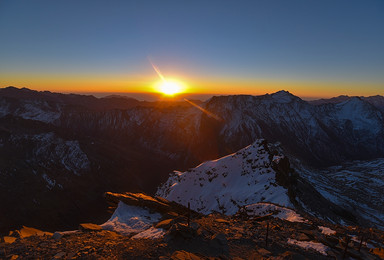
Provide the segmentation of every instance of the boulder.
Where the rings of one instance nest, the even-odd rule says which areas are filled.
[[[15,242],[17,238],[8,236],[4,236],[3,239],[4,243],[7,244],[11,244]]]
[[[46,232],[33,228],[24,226],[19,230],[12,231],[9,233],[11,237],[24,238],[37,235],[38,236],[44,236],[44,235],[48,236],[52,236],[52,233],[48,232]]]
[[[213,235],[210,241],[209,242],[209,246],[213,248],[218,252],[220,252],[220,254],[227,254],[229,251],[228,241],[224,233],[218,233],[214,235]]]
[[[190,210],[186,207],[182,205],[175,202],[172,202],[160,197],[155,197],[147,195],[143,193],[130,193],[132,192],[119,193],[105,192],[104,196],[110,205],[116,207],[120,201],[128,205],[142,207],[147,208],[151,210],[159,213],[164,216],[175,215],[175,216],[180,215],[186,215],[189,213],[190,217],[198,217],[202,215],[196,211]]]
[[[384,249],[382,248],[375,248],[370,250],[371,253],[376,255],[377,256],[381,259],[384,259]]]

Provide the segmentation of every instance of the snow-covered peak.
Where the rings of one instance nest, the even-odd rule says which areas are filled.
[[[349,120],[353,125],[353,129],[366,129],[370,131],[374,131],[376,132],[380,131],[381,127],[382,119],[382,115],[370,104],[364,101],[358,97],[353,97],[345,101],[337,104],[336,103],[335,108],[336,108],[333,114],[336,120]]]
[[[279,103],[288,103],[293,101],[294,100],[299,98],[293,95],[289,92],[284,90],[282,90],[275,93],[271,94],[272,99],[276,102]]]
[[[277,184],[276,179],[276,174],[272,167],[272,157],[269,152],[265,140],[259,139],[249,146],[235,153],[216,160],[205,162],[196,167],[185,172],[174,172],[169,178],[166,183],[159,187],[156,195],[181,204],[186,205],[190,203],[191,208],[202,213],[208,214],[212,211],[218,211],[227,214],[233,214],[237,212],[240,207],[246,205],[263,201],[275,203],[285,206],[292,206],[287,193],[287,189]]]

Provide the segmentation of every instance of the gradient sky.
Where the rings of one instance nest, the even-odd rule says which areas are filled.
[[[342,94],[357,95],[384,94],[384,1],[324,0],[319,1],[303,0],[228,1],[224,0],[185,1],[175,0],[137,1],[65,0],[0,0],[0,88],[10,85],[40,90],[83,92],[150,92],[154,83],[159,80],[149,61],[150,58],[166,77],[175,78],[186,82],[189,92],[228,94],[263,94],[285,89],[299,96],[328,97]]]

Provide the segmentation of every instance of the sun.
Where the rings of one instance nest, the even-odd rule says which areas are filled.
[[[157,91],[167,96],[173,96],[181,93],[184,92],[185,88],[185,84],[179,81],[173,80],[167,80],[169,79],[161,81],[157,85]]]

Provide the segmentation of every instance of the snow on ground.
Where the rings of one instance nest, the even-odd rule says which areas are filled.
[[[46,103],[48,102],[40,101],[24,101],[23,107],[22,107],[14,114],[17,114],[23,118],[26,119],[30,119],[39,121],[47,123],[52,123],[58,119],[60,117],[61,113],[59,108],[57,107],[51,107]]]
[[[327,227],[321,226],[319,226],[319,230],[320,229],[322,234],[329,235],[335,235],[336,233],[337,232]]]
[[[245,207],[248,214],[248,215],[259,216],[263,216],[267,215],[271,213],[274,213],[274,217],[275,217],[292,222],[303,222],[307,221],[294,211],[294,210],[283,207],[278,206],[270,203],[255,203],[257,204],[252,204]]]
[[[327,255],[327,251],[330,249],[328,247],[321,243],[310,241],[298,241],[294,239],[289,238],[287,242],[289,243],[287,244],[295,245],[300,247],[306,249],[306,250],[311,249],[315,250],[324,255]]]
[[[246,205],[263,201],[270,202],[285,206],[292,206],[285,188],[277,184],[275,178],[276,172],[272,169],[268,151],[264,147],[263,140],[258,140],[251,145],[235,153],[219,159],[205,162],[196,167],[185,172],[175,172],[169,178],[166,183],[159,187],[156,195],[181,204],[185,205],[189,202],[192,209],[205,214],[215,211],[221,212],[229,215],[234,214],[238,211],[239,207]]]
[[[163,237],[165,234],[166,233],[165,230],[156,228],[154,227],[150,227],[150,228],[133,236],[132,239],[140,239],[144,238],[149,239],[155,239]]]
[[[148,236],[152,233],[153,237],[157,234],[152,230],[148,230],[152,227],[153,223],[157,222],[161,219],[161,215],[157,213],[151,213],[146,209],[139,207],[131,206],[127,205],[120,201],[117,208],[109,220],[105,223],[101,225],[103,229],[114,231],[120,233],[124,235],[129,235],[135,233],[140,233],[147,230],[148,231],[141,236]]]
[[[382,174],[384,167],[384,158],[378,158],[378,159],[366,161],[353,161],[345,163],[341,165],[329,167],[318,171],[312,170],[313,171],[305,170],[302,166],[300,174],[306,177],[321,194],[327,199],[343,207],[357,212],[363,217],[369,221],[371,226],[376,226],[380,228],[384,228],[384,211],[382,206],[384,203],[384,198],[382,188],[384,185],[384,174]]]

